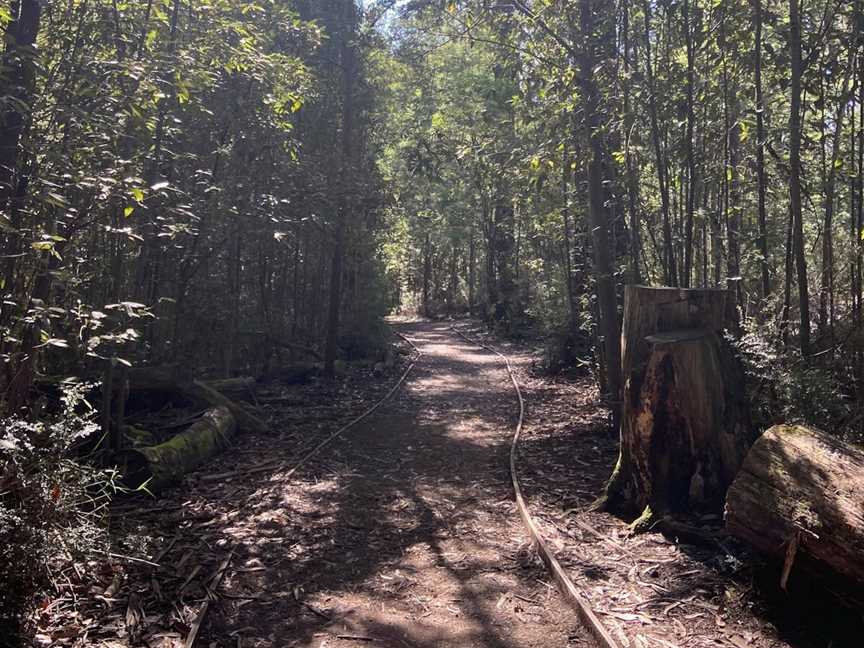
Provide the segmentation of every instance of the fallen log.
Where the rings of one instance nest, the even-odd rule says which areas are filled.
[[[269,429],[266,423],[249,412],[237,403],[202,381],[177,379],[170,370],[156,367],[143,367],[130,370],[129,375],[130,392],[159,392],[177,395],[189,401],[194,405],[214,407],[221,406],[228,407],[235,419],[239,430],[246,433],[266,433]]]
[[[161,444],[154,446],[133,448],[120,453],[119,458],[126,485],[134,489],[144,486],[151,491],[160,489],[178,480],[187,473],[193,470],[226,448],[230,438],[235,433],[236,421],[229,408],[221,406],[207,411],[202,417],[187,429]]]
[[[228,408],[236,420],[237,426],[240,431],[251,433],[266,433],[269,429],[266,423],[249,412],[243,407],[235,403],[201,381],[194,380],[182,387],[187,393],[200,400],[215,406],[216,405]]]
[[[771,428],[754,444],[728,492],[725,514],[726,530],[763,554],[785,561],[782,586],[794,564],[811,571],[824,571],[825,564],[835,572],[855,581],[864,583],[864,451],[844,443],[824,433],[799,425],[779,425]]]
[[[256,382],[254,378],[246,376],[234,378],[204,381],[204,384],[220,393],[227,398],[236,402],[254,402],[256,395]]]

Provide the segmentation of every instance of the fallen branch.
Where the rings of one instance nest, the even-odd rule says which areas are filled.
[[[192,625],[188,636],[183,648],[193,648],[202,624],[207,614],[211,600],[220,584],[234,553],[234,548],[232,548],[228,555],[222,562],[214,575],[208,590],[208,598],[204,602]]]

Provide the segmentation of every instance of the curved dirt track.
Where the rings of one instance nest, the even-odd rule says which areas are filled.
[[[528,545],[512,500],[508,470],[509,442],[516,412],[516,398],[500,358],[463,340],[442,323],[422,322],[396,325],[424,354],[401,390],[389,403],[329,447],[314,463],[304,469],[301,481],[272,482],[247,501],[246,514],[262,529],[261,551],[236,562],[237,574],[225,583],[228,597],[218,618],[212,620],[205,639],[221,645],[346,648],[350,646],[531,648],[543,646],[591,646],[572,612],[560,599]],[[268,538],[301,519],[305,530],[298,543],[281,537],[275,545]],[[276,594],[248,599],[256,589]],[[273,554],[278,546],[290,548],[281,557]]]

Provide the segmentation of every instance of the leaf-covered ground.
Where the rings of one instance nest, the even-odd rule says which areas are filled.
[[[377,378],[371,370],[355,370],[338,383],[289,386],[274,382],[257,397],[271,424],[271,435],[240,437],[232,450],[157,499],[120,502],[114,509],[114,555],[89,564],[68,566],[55,575],[57,595],[47,597],[35,621],[37,644],[80,646],[196,646],[346,648],[359,645],[425,647],[441,646],[510,648],[593,644],[572,613],[562,602],[529,544],[514,508],[508,470],[508,453],[517,410],[516,399],[500,357],[457,336],[447,323],[402,322],[395,325],[422,350],[415,367],[393,399],[290,475],[297,458],[385,395],[408,364],[407,351],[389,375]],[[485,338],[512,358],[527,401],[526,429],[519,454],[520,477],[531,508],[557,555],[622,646],[696,648],[719,646],[766,648],[856,645],[861,619],[841,612],[822,589],[778,596],[774,577],[727,539],[708,547],[653,533],[631,535],[624,520],[588,511],[616,460],[617,442],[609,433],[607,415],[589,378],[549,378],[538,371],[532,349]],[[701,520],[707,534],[719,533],[719,520]],[[467,334],[484,337],[479,327],[460,323]]]
[[[116,558],[84,567],[82,576],[66,571],[62,597],[46,601],[38,640],[46,644],[121,646],[184,646],[197,629],[196,645],[227,646],[488,646],[500,648],[590,645],[569,609],[563,606],[527,543],[512,502],[506,462],[516,400],[497,356],[464,342],[441,323],[414,323],[399,325],[424,353],[397,396],[290,477],[285,477],[292,460],[383,395],[401,371],[379,382],[370,374],[355,376],[328,393],[320,383],[303,388],[274,387],[258,398],[270,411],[273,436],[240,439],[234,450],[156,501],[139,502],[116,511],[118,529],[139,543],[118,545],[116,553],[146,559],[153,565]],[[210,482],[208,475],[235,471],[235,475]],[[271,461],[286,459],[284,466],[269,468]]]
[[[552,378],[538,370],[538,355],[529,348],[490,338],[476,325],[465,331],[507,353],[514,365],[526,398],[526,422],[519,454],[519,476],[534,516],[574,583],[585,593],[594,609],[622,646],[692,648],[727,646],[731,648],[763,648],[860,646],[864,630],[861,614],[842,605],[847,594],[831,591],[794,572],[789,594],[778,591],[778,566],[766,565],[723,534],[720,516],[694,520],[703,537],[667,537],[660,533],[632,534],[626,522],[613,516],[589,511],[617,461],[617,435],[611,434],[609,413],[601,404],[592,378]]]

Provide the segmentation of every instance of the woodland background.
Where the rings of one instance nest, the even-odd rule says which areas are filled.
[[[5,36],[0,75],[0,346],[3,425],[0,528],[3,579],[28,587],[39,580],[57,537],[77,528],[62,551],[84,550],[99,539],[98,520],[55,494],[57,486],[108,499],[113,481],[98,465],[92,439],[111,426],[83,405],[86,384],[121,382],[128,366],[175,364],[191,375],[260,375],[296,361],[305,348],[320,354],[324,376],[337,374],[339,361],[375,357],[386,344],[385,314],[407,308],[431,316],[471,313],[507,335],[541,337],[549,371],[592,371],[614,411],[620,391],[620,308],[624,283],[732,288],[737,300],[737,327],[730,333],[747,364],[759,425],[800,419],[857,440],[863,425],[864,343],[861,332],[864,219],[864,2],[860,0],[564,0],[356,2],[352,0],[65,0],[12,0],[0,5],[0,26]],[[62,407],[46,400],[40,384],[72,376]],[[34,568],[17,569],[20,555]]]

